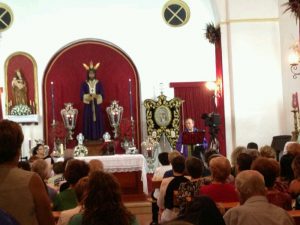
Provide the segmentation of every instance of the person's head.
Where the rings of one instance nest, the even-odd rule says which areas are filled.
[[[251,170],[246,170],[241,172],[237,175],[237,176],[235,180],[235,186],[239,196],[240,202],[242,205],[248,199],[253,196],[265,196],[266,192],[265,184],[263,175],[258,172],[259,171]]]
[[[211,225],[225,225],[225,223],[219,209],[217,207],[214,201],[209,197],[204,195],[199,195],[201,196],[194,197],[192,201],[187,205],[187,207],[186,211],[184,215],[184,220],[198,225],[200,224]]]
[[[73,159],[74,160],[69,160],[65,169],[64,174],[65,179],[72,185],[75,185],[79,179],[83,177],[88,175],[89,171],[89,167],[87,163],[84,161]]]
[[[43,158],[45,157],[45,150],[44,145],[40,144],[38,144],[33,148],[32,153],[33,156],[37,156],[37,157],[42,159]]]
[[[185,169],[185,158],[182,156],[180,155],[176,157],[171,161],[172,168],[174,173],[176,173],[183,174]]]
[[[252,167],[251,166],[253,160],[252,156],[248,155],[250,154],[244,153],[240,153],[242,154],[239,154],[236,160],[236,171],[237,173],[242,171],[244,170],[248,170]]]
[[[88,176],[84,176],[86,177],[83,177],[76,183],[75,188],[74,188],[78,203],[81,204],[83,203],[83,200],[86,194],[87,190],[89,177]]]
[[[13,162],[17,163],[20,156],[20,152],[24,137],[22,130],[19,124],[15,122],[7,120],[3,120],[1,121],[0,122],[0,164],[6,163]]]
[[[249,142],[247,145],[247,149],[254,149],[258,150],[258,147],[257,143],[253,142]]]
[[[62,161],[60,161],[53,164],[53,170],[55,174],[62,174],[64,171],[64,166]]]
[[[300,155],[298,155],[293,159],[292,164],[292,168],[294,175],[294,177],[298,179],[299,177],[300,179]]]
[[[218,157],[222,156],[219,152],[218,150],[214,149],[210,149],[204,153],[204,156],[206,164],[209,165],[210,160],[216,157]]]
[[[18,168],[20,168],[24,170],[29,171],[31,170],[31,167],[29,161],[19,161],[18,164]]]
[[[193,132],[194,126],[194,120],[191,118],[187,118],[185,121],[185,126],[187,130],[191,132],[192,130]]]
[[[87,71],[87,80],[94,80],[96,77],[96,70],[92,69],[91,69]]]
[[[264,176],[265,185],[268,189],[269,188],[273,187],[276,179],[279,175],[280,167],[279,169],[279,164],[276,160],[263,157],[259,157],[252,163],[251,168],[253,170],[255,170],[259,172]]]
[[[300,155],[300,144],[296,142],[292,142],[292,143],[287,144],[286,149],[287,153],[295,156],[298,155]]]
[[[170,163],[168,159],[168,157],[169,153],[167,152],[162,152],[158,155],[158,159],[161,165],[166,166],[164,165],[169,165]]]
[[[86,196],[83,201],[84,205],[83,224],[95,224],[94,221],[103,221],[102,225],[103,224],[111,224],[129,224],[129,222],[132,218],[132,214],[126,209],[122,202],[121,195],[121,191],[120,186],[117,180],[112,174],[101,171],[96,171],[90,174],[88,184]]]
[[[247,149],[245,153],[249,154],[252,158],[253,161],[260,156],[260,152],[258,150],[254,149]]]
[[[91,159],[93,160],[89,161],[88,166],[89,164],[89,172],[90,174],[95,171],[103,171],[104,168],[103,165],[102,161],[95,159]]]
[[[48,179],[50,175],[50,170],[48,164],[45,160],[41,159],[38,159],[34,161],[31,167],[31,169],[32,171],[37,173],[41,178],[43,180]]]
[[[283,155],[280,159],[280,176],[282,180],[286,180],[290,182],[291,181],[294,179],[294,174],[291,166],[294,158],[294,155],[290,154],[285,154],[287,155]]]
[[[223,156],[219,156],[221,157],[216,157],[210,160],[209,165],[210,170],[212,175],[213,180],[219,182],[225,183],[227,179],[231,172],[231,168],[229,160],[225,157]]]
[[[200,178],[203,172],[204,168],[203,162],[198,158],[194,157],[188,157],[186,160],[185,164],[187,172],[191,177],[195,179],[196,178]]]
[[[181,153],[179,151],[175,150],[174,150],[168,153],[168,160],[170,164],[172,160],[176,157],[181,155]]]
[[[276,159],[276,151],[271,147],[272,146],[267,145],[263,146],[259,149],[260,155],[261,156],[263,157]]]
[[[242,146],[238,146],[232,151],[231,156],[231,163],[234,168],[235,166],[236,168],[237,158],[239,155],[240,154],[246,151],[246,147]]]

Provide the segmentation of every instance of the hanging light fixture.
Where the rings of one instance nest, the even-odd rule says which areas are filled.
[[[300,62],[300,45],[299,47],[300,40],[297,40],[299,41],[290,48],[292,49],[288,57],[288,60],[290,65],[290,69],[293,75],[293,78],[296,79],[299,74],[300,76],[300,70],[298,73],[298,66]],[[284,13],[289,11],[295,18],[296,19],[296,23],[299,22],[300,18],[300,1],[298,0],[290,0],[283,4],[283,6],[287,8],[284,11]],[[298,24],[299,28],[299,38],[300,36],[300,23]]]

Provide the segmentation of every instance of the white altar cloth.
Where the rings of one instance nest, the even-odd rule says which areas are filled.
[[[102,156],[93,156],[79,157],[75,157],[76,159],[83,160],[88,163],[90,160],[95,159],[99,160],[103,163],[104,167],[104,171],[111,173],[118,172],[124,172],[141,171],[141,180],[143,184],[143,192],[148,195],[147,174],[147,164],[145,159],[143,155],[141,154],[131,154],[133,155],[127,154],[116,154],[118,155]],[[58,161],[63,161],[63,158],[59,158]]]

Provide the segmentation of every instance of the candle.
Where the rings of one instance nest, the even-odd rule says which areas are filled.
[[[51,101],[52,105],[51,103],[52,107],[52,125],[55,125],[55,117],[54,102],[54,83],[55,82],[51,81]]]
[[[299,112],[299,107],[298,96],[298,92],[296,92],[296,107]]]
[[[130,117],[132,122],[133,118],[133,108],[132,103],[133,105],[132,100],[132,94],[131,83],[131,79],[129,79],[129,90],[130,104]]]
[[[294,109],[298,109],[299,107],[298,100],[298,96],[297,92],[293,94],[292,95],[292,106]]]

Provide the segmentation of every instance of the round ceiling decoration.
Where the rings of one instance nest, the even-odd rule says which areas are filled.
[[[180,0],[170,0],[164,5],[163,10],[163,17],[166,23],[172,26],[176,27],[181,26],[187,23],[190,17],[190,10],[188,6],[184,1]]]
[[[0,3],[0,32],[2,32],[8,29],[11,25],[13,21],[13,14],[11,9],[10,8],[10,7],[3,3]]]

